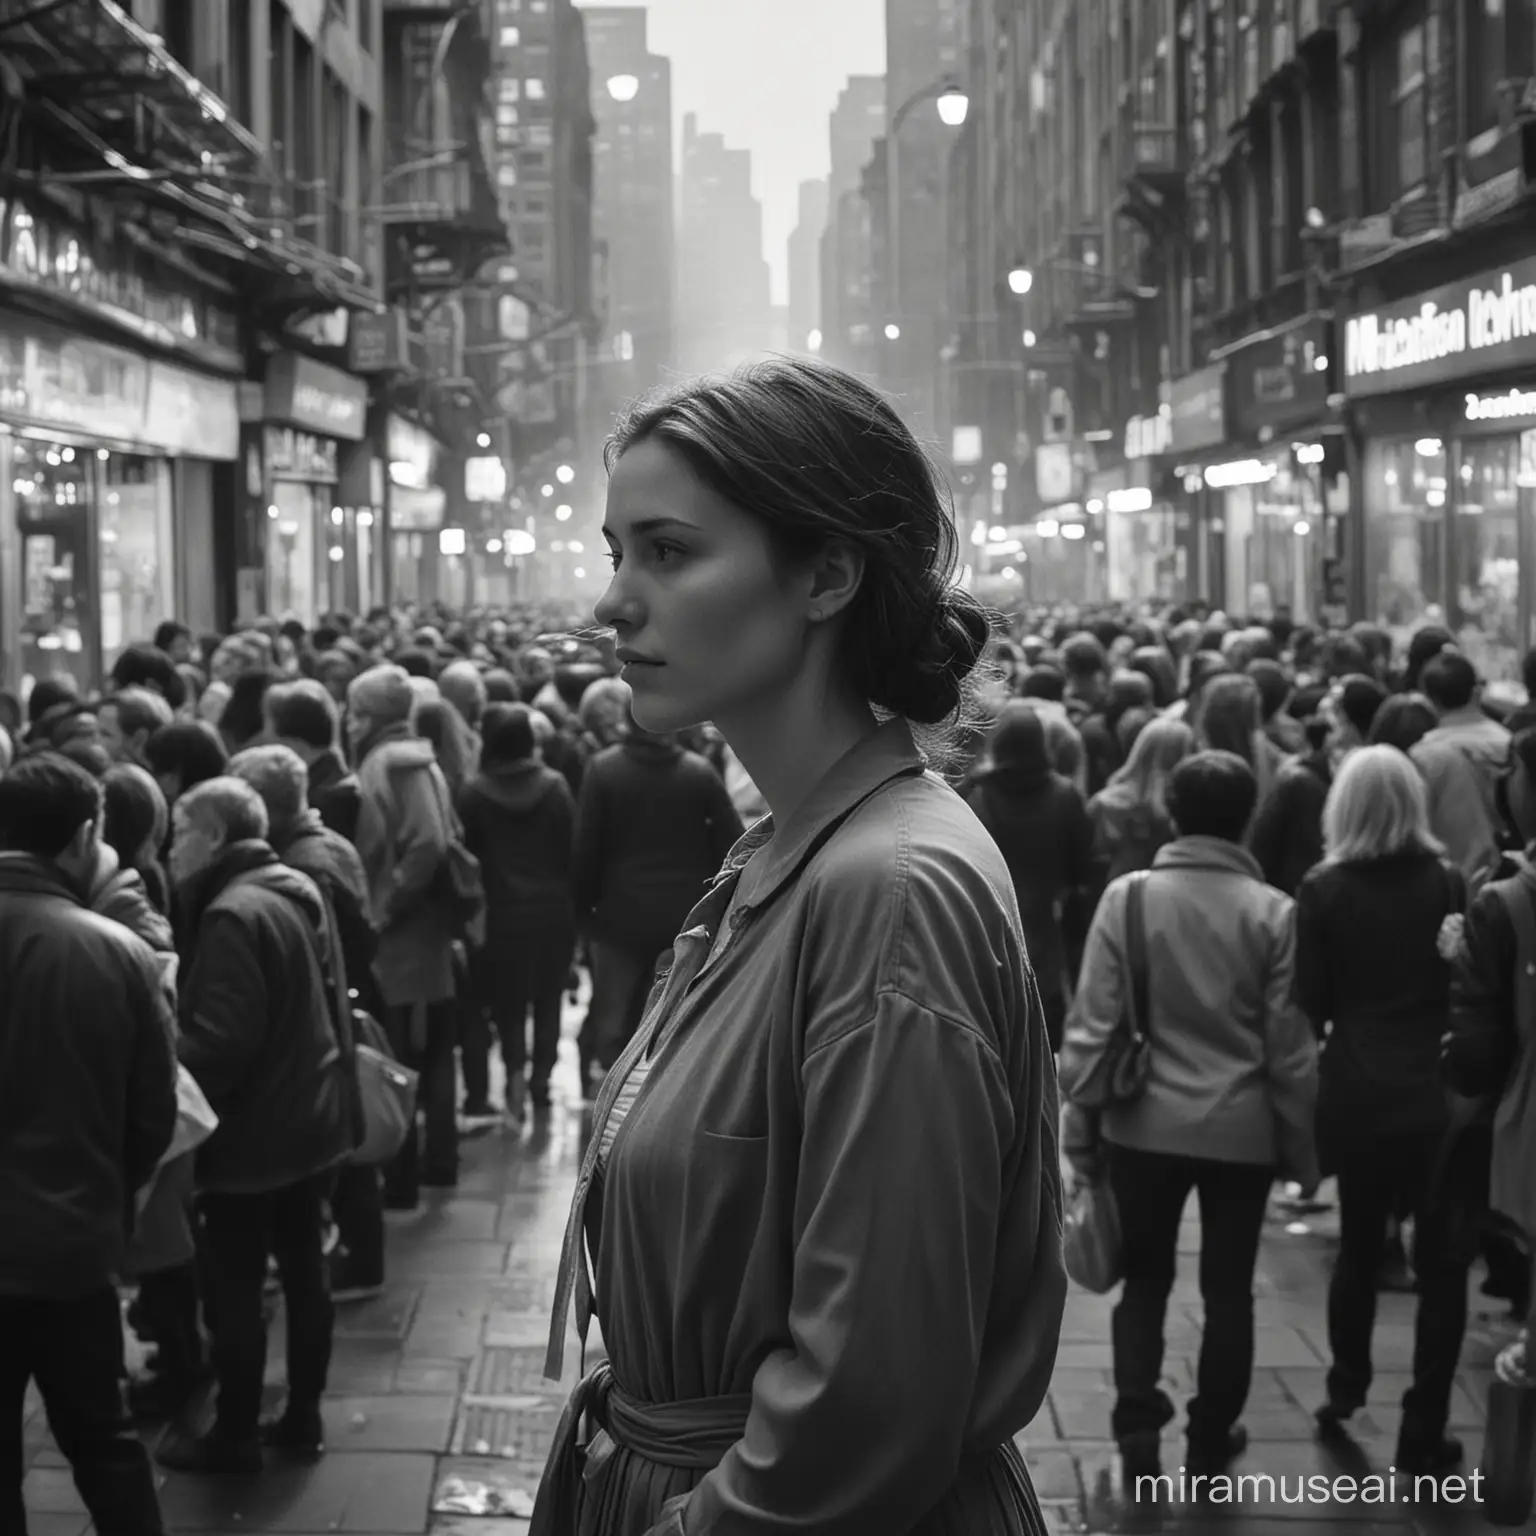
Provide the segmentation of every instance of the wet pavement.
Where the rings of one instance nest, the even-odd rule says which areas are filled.
[[[389,1287],[376,1300],[340,1308],[326,1415],[329,1453],[314,1465],[277,1460],[255,1479],[156,1473],[169,1529],[208,1536],[242,1533],[511,1536],[523,1530],[559,1411],[581,1367],[572,1346],[563,1383],[544,1382],[541,1370],[561,1239],[582,1145],[574,1040],[566,1039],[553,1111],[515,1136],[499,1128],[465,1140],[459,1188],[432,1194],[416,1213],[389,1215]],[[1061,1533],[1228,1526],[1259,1536],[1371,1536],[1484,1528],[1476,1508],[1285,1499],[1299,1477],[1387,1470],[1411,1354],[1412,1297],[1382,1296],[1375,1345],[1377,1376],[1367,1408],[1353,1420],[1354,1448],[1326,1449],[1314,1439],[1311,1412],[1322,1400],[1327,1360],[1323,1293],[1334,1239],[1330,1212],[1298,1220],[1276,1207],[1266,1231],[1257,1279],[1259,1330],[1253,1388],[1245,1418],[1252,1442],[1232,1473],[1268,1475],[1274,1483],[1245,1484],[1236,1503],[1129,1507],[1116,1495],[1117,1473],[1108,1429],[1111,1398],[1110,1298],[1071,1295],[1049,1401],[1019,1438],[1050,1525]],[[31,1536],[83,1536],[89,1529],[66,1465],[53,1446],[34,1394],[27,1402],[25,1495]],[[1467,1446],[1466,1470],[1479,1465],[1484,1404],[1493,1355],[1514,1333],[1474,1291],[1472,1320],[1453,1406],[1453,1428]],[[1192,1391],[1200,1312],[1194,1269],[1199,1236],[1191,1207],[1168,1325],[1167,1388],[1181,1405]],[[269,1350],[269,1392],[279,1401],[283,1354],[279,1320]],[[1182,1448],[1176,1423],[1163,1448],[1165,1469],[1177,1472]]]

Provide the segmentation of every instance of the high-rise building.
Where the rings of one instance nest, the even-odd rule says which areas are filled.
[[[673,363],[674,173],[670,60],[649,52],[646,9],[639,6],[598,6],[584,9],[591,71],[591,102],[597,130],[594,142],[594,231],[604,284],[605,332],[596,361],[596,394],[610,414],[624,402],[654,387]]]
[[[848,367],[867,368],[872,363],[868,330],[873,308],[873,275],[868,266],[871,249],[871,213],[861,190],[865,171],[885,125],[886,82],[882,76],[852,76],[845,85],[829,119],[830,165],[826,226],[819,244],[819,320],[823,349],[829,360]]]
[[[713,371],[768,349],[771,332],[771,290],[769,266],[763,254],[763,207],[751,190],[751,151],[728,148],[719,133],[699,133],[694,113],[684,118],[678,251],[678,293],[687,300],[678,310],[679,360],[686,371]]]
[[[862,169],[869,160],[875,140],[884,135],[886,124],[886,79],[882,76],[853,76],[848,79],[830,116],[830,149],[829,204],[834,205],[839,197],[857,187]]]
[[[913,111],[913,105],[963,74],[965,65],[966,7],[964,0],[886,0],[886,138],[891,210],[888,269],[884,276],[886,323],[899,327],[900,336],[881,348],[881,378],[900,395],[915,428],[926,435],[937,431],[941,353],[946,344],[948,297],[947,203],[949,160],[955,131],[945,125],[931,105]]]
[[[801,182],[799,190],[799,219],[788,243],[788,304],[785,318],[788,346],[795,351],[805,350],[810,333],[820,326],[821,242],[828,220],[828,182],[825,178]]]

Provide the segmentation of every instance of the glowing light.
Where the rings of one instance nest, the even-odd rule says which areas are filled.
[[[1311,525],[1307,520],[1301,519],[1294,524],[1293,531],[1297,537],[1305,537],[1309,535],[1311,531]]]
[[[1295,456],[1298,464],[1311,465],[1323,462],[1325,455],[1325,450],[1322,444],[1302,444],[1295,449]]]
[[[1323,355],[1316,357],[1313,365],[1315,372],[1322,373],[1326,372],[1329,366],[1329,360],[1327,356]]]
[[[823,332],[819,329],[812,329],[808,334],[806,340],[807,350],[812,353],[819,353],[823,344]]]
[[[630,74],[619,74],[609,78],[606,84],[609,95],[615,102],[626,103],[634,100],[640,90],[640,82],[637,76]]]
[[[344,525],[345,517],[344,510],[339,506],[333,506],[330,512],[330,520],[333,525],[338,526]]]
[[[1025,296],[1031,291],[1033,284],[1033,272],[1028,268],[1021,265],[1011,269],[1008,275],[1008,285],[1011,292],[1016,296]]]
[[[1053,519],[1046,519],[1036,522],[1036,533],[1043,538],[1053,538],[1058,536],[1061,531],[1060,523]]]
[[[899,325],[893,322],[887,324],[884,328],[884,333],[887,339],[891,341],[899,340],[901,335],[901,330]]]
[[[1125,514],[1144,512],[1150,509],[1153,503],[1153,496],[1149,488],[1141,487],[1133,487],[1109,492],[1106,500],[1108,508],[1112,513]]]
[[[1207,487],[1214,489],[1237,487],[1268,482],[1276,475],[1277,467],[1274,463],[1251,459],[1212,465],[1204,471],[1204,482]]]
[[[541,495],[546,498],[552,497],[555,493],[555,489],[554,484],[546,483],[541,486]]]
[[[557,467],[555,474],[557,481],[563,485],[570,485],[575,480],[575,469],[568,464],[562,464]]]
[[[371,511],[365,510],[358,513],[356,519],[356,524],[358,528],[371,528],[374,524],[374,516]]]
[[[492,538],[486,541],[486,551],[490,554],[497,554],[502,552],[503,548],[503,543],[501,539],[497,538]]]
[[[96,456],[99,461],[105,462],[110,459],[110,450],[103,448],[97,450]]]
[[[1037,340],[1037,336],[1034,330],[1026,328],[1022,334],[1022,344],[1027,349],[1033,348],[1036,344]]]
[[[344,550],[338,546],[332,546],[328,552],[328,558],[333,563],[338,563],[344,560],[345,556]]]
[[[1415,453],[1422,457],[1437,457],[1443,452],[1443,444],[1440,438],[1427,437],[1417,440],[1415,444]]]
[[[573,515],[573,510],[571,506],[567,504],[561,504],[555,508],[555,515],[557,520],[563,522],[570,520]]]
[[[1082,540],[1086,535],[1086,530],[1084,525],[1080,523],[1071,523],[1061,526],[1061,538],[1072,541]]]
[[[443,528],[439,534],[439,552],[446,556],[460,556],[465,553],[467,545],[465,529],[460,528]]]
[[[964,124],[968,115],[970,102],[967,94],[957,86],[950,85],[937,99],[938,115],[946,127],[958,128]]]
[[[478,447],[482,449],[488,449],[491,445],[491,438],[489,433],[483,431],[477,434],[476,442]]]

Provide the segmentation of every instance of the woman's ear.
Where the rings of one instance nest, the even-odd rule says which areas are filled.
[[[822,622],[842,612],[853,600],[861,587],[865,566],[863,554],[855,546],[844,541],[829,541],[811,563],[808,590],[808,617],[814,622]]]

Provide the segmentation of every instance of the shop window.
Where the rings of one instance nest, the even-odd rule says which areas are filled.
[[[100,573],[100,610],[102,661],[107,670],[126,646],[152,635],[157,624],[175,609],[172,515],[169,463],[162,459],[108,452],[101,462],[98,526]]]
[[[269,520],[267,554],[267,613],[280,618],[296,617],[305,622],[312,622],[316,614],[316,533],[319,517],[316,488],[299,482],[277,481],[272,484],[269,511],[278,514]]]
[[[1520,675],[1519,594],[1520,438],[1511,437],[1468,441],[1461,446],[1454,520],[1456,588],[1454,631],[1459,645],[1486,680],[1517,680]]]
[[[1371,440],[1366,448],[1362,493],[1365,518],[1364,555],[1369,619],[1388,630],[1402,647],[1433,607],[1442,622],[1446,575],[1447,459],[1438,438]]]

